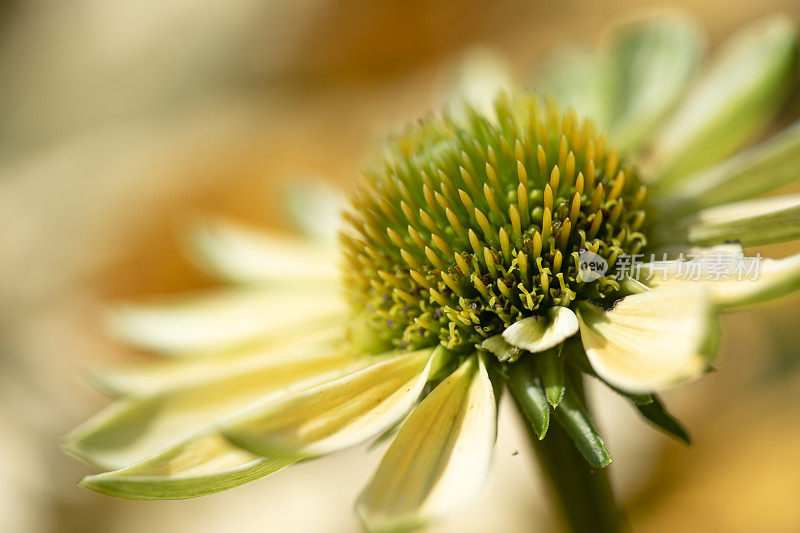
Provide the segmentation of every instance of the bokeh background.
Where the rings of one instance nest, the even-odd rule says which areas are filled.
[[[286,184],[307,178],[347,186],[384,134],[440,105],[469,68],[493,69],[496,60],[521,80],[532,80],[538,61],[549,51],[573,42],[592,46],[607,23],[651,3],[631,0],[491,1],[425,0],[71,0],[6,0],[0,3],[0,532],[191,532],[241,531],[346,532],[358,530],[351,504],[379,461],[379,451],[360,448],[290,469],[244,487],[198,500],[174,502],[126,502],[92,493],[74,484],[91,470],[60,453],[58,438],[105,403],[82,379],[85,367],[132,356],[104,334],[102,306],[121,298],[206,286],[211,283],[183,261],[175,235],[183,219],[199,210],[225,214],[255,224],[292,231],[280,199]],[[693,433],[695,443],[689,450],[643,425],[623,402],[601,395],[601,424],[616,462],[610,467],[635,531],[800,532],[800,332],[800,303],[790,299],[782,304],[725,318],[724,356],[716,372],[700,382],[667,395],[666,400]],[[555,531],[556,527],[518,420],[504,408],[492,476],[480,499],[435,528],[440,531]],[[684,9],[700,18],[714,47],[737,27],[770,12],[783,11],[800,22],[798,0],[683,0],[658,6]],[[796,97],[780,118],[785,124],[800,116],[800,103]],[[797,250],[796,244],[764,250],[778,257]]]

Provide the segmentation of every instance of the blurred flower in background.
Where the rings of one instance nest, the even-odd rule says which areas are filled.
[[[350,503],[376,464],[362,464],[362,449],[301,467],[290,475],[198,501],[138,504],[117,501],[80,490],[73,481],[87,472],[58,454],[57,437],[101,403],[81,382],[85,364],[135,358],[96,333],[101,331],[99,301],[204,286],[211,283],[183,263],[170,231],[195,207],[236,216],[248,222],[289,230],[276,193],[288,177],[314,175],[345,186],[355,178],[361,155],[385,132],[433,107],[448,90],[463,48],[489,42],[521,77],[545,49],[575,41],[576,34],[590,47],[603,24],[627,12],[634,3],[534,5],[522,2],[483,4],[380,2],[238,2],[222,8],[211,3],[143,2],[133,4],[81,1],[67,5],[45,2],[9,2],[2,6],[0,165],[1,341],[3,415],[3,451],[14,457],[0,468],[1,528],[11,531],[192,530],[215,531],[227,526],[249,531],[264,528],[250,511],[284,517],[295,530],[353,530]],[[633,426],[634,416],[619,405],[620,417],[600,421],[609,436],[628,428],[637,438],[629,453],[610,437],[609,448],[620,457],[611,474],[628,461],[640,475],[628,493],[634,527],[662,531],[678,527],[786,531],[800,523],[793,504],[799,474],[788,459],[797,442],[789,424],[798,414],[793,334],[787,333],[797,317],[796,303],[730,318],[727,355],[716,374],[669,399],[695,435],[695,447],[685,452],[657,436],[642,446],[644,428]],[[533,490],[525,441],[518,429],[499,441],[485,503],[443,528],[521,530],[546,511],[529,496]],[[711,47],[746,21],[779,8],[799,19],[794,3],[764,2],[732,6],[703,1],[686,5],[710,31]],[[787,122],[798,113],[794,102],[781,118]],[[769,255],[785,254],[792,249],[772,246]],[[765,501],[771,505],[768,521],[760,510]],[[359,480],[343,481],[342,471]],[[453,12],[464,17],[453,25]]]

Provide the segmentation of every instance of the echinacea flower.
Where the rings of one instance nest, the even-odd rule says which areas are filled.
[[[216,492],[265,476],[297,461],[318,457],[376,438],[393,437],[381,464],[359,499],[357,510],[368,530],[394,530],[422,526],[479,490],[489,465],[496,433],[497,398],[505,386],[511,393],[538,440],[551,476],[560,476],[554,454],[568,453],[570,439],[593,468],[605,467],[612,461],[593,425],[583,394],[584,375],[599,379],[628,398],[650,422],[686,441],[684,428],[664,410],[656,392],[701,377],[715,360],[719,314],[783,295],[800,287],[800,256],[760,262],[758,276],[738,279],[742,247],[800,238],[800,199],[795,196],[751,200],[798,177],[800,127],[793,127],[762,144],[734,154],[766,125],[794,88],[798,57],[798,31],[787,18],[771,18],[746,29],[718,52],[707,70],[692,78],[701,50],[695,28],[681,17],[663,17],[621,26],[599,53],[560,62],[539,84],[592,120],[521,90],[500,94],[488,114],[469,108],[422,120],[388,142],[384,158],[367,172],[344,217],[338,254],[330,248],[282,239],[224,222],[208,222],[191,235],[197,263],[231,285],[212,293],[119,308],[112,319],[118,333],[131,344],[168,357],[161,362],[98,374],[98,385],[121,399],[64,439],[67,451],[110,472],[84,478],[82,484],[101,493],[136,499],[188,498]],[[644,258],[633,276],[622,276],[623,258]],[[684,275],[690,254],[695,276]],[[586,484],[603,485],[602,474]]]

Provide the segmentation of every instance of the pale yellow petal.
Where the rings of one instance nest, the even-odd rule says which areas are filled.
[[[707,370],[716,344],[716,315],[708,295],[702,287],[690,286],[649,291],[629,296],[621,300],[610,310],[606,311],[586,302],[580,303],[578,312],[582,342],[591,365],[598,375],[616,387],[632,393],[647,393],[666,388],[699,377]]]
[[[725,43],[689,95],[656,138],[649,163],[661,186],[677,185],[687,174],[717,162],[741,147],[763,128],[787,98],[796,79],[798,55],[798,31],[793,21],[787,16],[773,16],[749,25]]]
[[[684,228],[681,232],[689,243],[700,245],[707,245],[734,240],[740,242],[742,246],[753,246],[787,241],[800,238],[800,194],[789,195],[738,202],[704,209],[680,223]]]
[[[239,375],[283,362],[290,363],[309,350],[322,350],[331,349],[344,341],[342,327],[332,327],[277,341],[261,343],[239,349],[203,357],[162,359],[152,362],[116,366],[103,369],[94,369],[90,374],[91,382],[105,393],[116,396],[132,396],[139,397],[152,395],[167,390],[190,386],[221,379],[226,376]]]
[[[556,346],[571,336],[578,332],[579,327],[577,317],[569,308],[557,306],[549,310],[546,316],[529,317],[518,321],[506,329],[502,335],[505,341],[512,345],[530,352],[541,352]]]
[[[421,526],[474,496],[481,488],[489,467],[496,434],[496,408],[494,392],[483,361],[474,356],[466,360],[457,370],[434,389],[412,413],[403,425],[385,455],[375,475],[360,497],[356,509],[369,531],[389,531],[406,530]]]
[[[744,257],[740,254],[721,254],[717,256],[710,252],[704,259],[697,259],[681,263],[673,262],[650,263],[643,267],[643,273],[649,277],[645,284],[654,288],[662,288],[690,284],[698,284],[704,286],[716,305],[726,309],[743,307],[782,297],[800,289],[800,253],[784,259],[775,259],[755,257]]]
[[[181,357],[201,355],[260,341],[295,336],[314,328],[341,323],[341,317],[347,305],[336,289],[298,290],[278,291],[263,289],[223,288],[151,299],[146,302],[119,305],[111,309],[108,319],[110,328],[116,336],[134,346],[147,350]]]
[[[200,381],[139,398],[126,399],[111,405],[68,435],[62,444],[65,450],[88,462],[104,468],[116,469],[131,465],[177,445],[194,435],[206,432],[211,427],[251,407],[283,398],[336,378],[364,364],[362,359],[342,350],[298,349],[294,356],[286,354],[256,368],[239,368],[233,373],[222,372],[218,379]]]
[[[395,353],[377,358],[375,363],[338,379],[247,413],[229,422],[222,431],[228,439],[251,452],[267,456],[310,457],[318,456],[349,447],[375,437],[401,420],[417,401],[427,380],[432,358],[433,348],[409,353]]]
[[[331,247],[315,245],[302,240],[271,234],[220,218],[208,218],[194,224],[188,232],[187,241],[191,257],[203,270],[222,280],[241,283],[295,284],[337,284],[340,277],[335,251]]]
[[[151,458],[122,469],[85,477],[79,484],[95,491],[115,497],[133,499],[182,499],[203,496],[239,486],[275,472],[289,465],[294,461],[283,459],[273,459],[256,456],[231,444],[217,433],[211,433],[193,438]]]

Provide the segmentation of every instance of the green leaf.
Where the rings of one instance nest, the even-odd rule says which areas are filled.
[[[563,370],[563,359],[560,355],[561,347],[539,354],[536,358],[536,360],[548,402],[554,407],[557,407],[563,397],[565,389]]]
[[[550,407],[536,380],[536,375],[532,364],[528,361],[521,361],[509,368],[508,384],[517,403],[519,408],[523,413],[540,440],[545,437],[550,421]]]
[[[666,410],[658,397],[653,395],[652,401],[646,405],[636,404],[635,405],[641,415],[651,423],[670,435],[688,445],[691,444],[691,439],[687,432],[680,422],[668,412]]]
[[[574,442],[585,459],[594,467],[601,468],[608,466],[612,460],[601,437],[594,427],[585,407],[575,393],[571,384],[566,389],[562,400],[554,411],[555,418]]]
[[[692,91],[657,137],[647,165],[662,187],[675,186],[692,172],[715,163],[740,148],[762,129],[785,102],[796,79],[798,56],[798,32],[792,20],[785,16],[773,16],[755,23],[737,34],[725,44]]]

